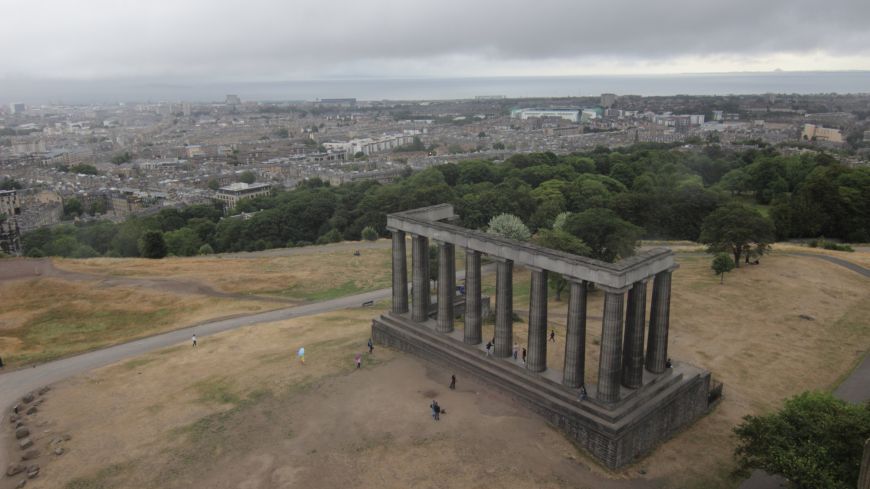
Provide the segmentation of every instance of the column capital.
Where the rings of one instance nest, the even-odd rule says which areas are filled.
[[[617,294],[623,294],[631,289],[631,285],[620,288],[615,288],[596,283],[595,286],[601,289],[608,293]]]
[[[513,260],[506,258],[501,257],[494,255],[487,255],[492,261],[504,263],[513,263]]]

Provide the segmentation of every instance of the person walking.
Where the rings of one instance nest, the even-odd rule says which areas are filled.
[[[300,348],[297,352],[297,356],[299,359],[301,364],[305,366],[305,351],[304,347],[300,347]]]
[[[515,362],[516,361],[518,357],[518,345],[515,341],[514,345],[513,343],[512,356]]]
[[[526,364],[527,352],[526,348],[522,348],[522,361],[524,365]]]
[[[581,384],[580,388],[579,389],[579,400],[584,402],[587,398],[587,392],[585,386],[585,384]]]
[[[361,358],[362,358],[361,354],[357,353],[355,358],[356,366],[357,369],[361,368]]]
[[[371,338],[369,338],[367,345],[369,350],[369,354],[372,354],[373,352],[373,342]]]
[[[551,342],[555,342],[555,333],[556,335],[555,329],[552,329],[549,338],[550,343]]]
[[[492,352],[492,346],[493,346],[492,342],[488,342],[486,345],[486,356],[491,356]]]
[[[435,419],[436,421],[440,420],[441,407],[440,406],[437,402],[438,401],[433,401],[434,403],[434,413]]]
[[[437,420],[436,413],[436,408],[437,404],[435,400],[434,399],[430,405],[431,413],[433,420]]]
[[[197,345],[197,338],[195,332],[192,336],[192,347],[196,347]]]
[[[455,390],[456,384],[456,379],[455,374],[452,374],[451,377],[451,381],[449,387],[450,389]]]

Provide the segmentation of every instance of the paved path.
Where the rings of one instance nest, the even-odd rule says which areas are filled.
[[[866,268],[862,266],[847,260],[829,255],[817,253],[801,252],[787,252],[784,254],[805,257],[811,257],[820,259],[839,265],[862,275],[866,277],[870,278],[870,269]]]

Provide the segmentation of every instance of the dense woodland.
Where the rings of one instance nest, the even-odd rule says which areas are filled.
[[[164,209],[152,216],[132,218],[120,224],[98,222],[41,229],[25,235],[22,241],[28,256],[56,255],[78,257],[103,256],[136,257],[153,256],[165,254],[184,256],[215,252],[247,251],[358,239],[368,225],[385,237],[386,213],[446,202],[452,203],[466,228],[485,228],[491,218],[504,212],[519,217],[533,233],[552,227],[557,215],[566,212],[618,217],[640,228],[639,235],[646,239],[699,240],[703,221],[717,208],[738,203],[770,219],[777,239],[828,237],[850,242],[870,242],[870,168],[851,169],[841,165],[836,158],[820,152],[785,157],[769,146],[735,153],[713,145],[698,149],[645,144],[616,150],[598,149],[585,153],[558,155],[551,153],[517,154],[502,162],[475,160],[437,166],[407,176],[391,184],[363,182],[333,187],[319,180],[305,181],[296,189],[242,202],[230,214],[255,213],[247,220],[236,217],[224,218],[221,209],[206,205]],[[158,253],[148,251],[156,243]]]

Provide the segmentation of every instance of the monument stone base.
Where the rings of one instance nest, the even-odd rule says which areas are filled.
[[[588,398],[581,401],[579,391],[561,384],[561,372],[552,368],[540,373],[528,372],[521,363],[510,358],[487,357],[483,346],[464,344],[461,330],[448,334],[435,332],[435,321],[413,322],[407,314],[387,313],[373,320],[372,337],[376,343],[410,353],[443,366],[451,372],[462,372],[500,389],[536,412],[607,467],[617,469],[635,461],[709,411],[719,398],[720,388],[711,396],[710,372],[678,361],[661,375],[644,371],[643,386],[637,389],[623,388],[618,403],[605,403],[595,400],[596,385],[586,384]]]

